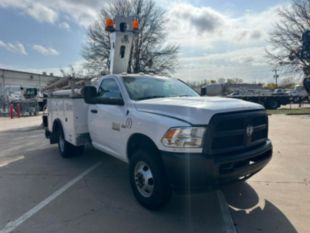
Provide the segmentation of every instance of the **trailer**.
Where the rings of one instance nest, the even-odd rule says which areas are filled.
[[[266,109],[277,109],[283,105],[286,105],[291,103],[292,102],[292,98],[290,96],[286,96],[278,95],[279,96],[274,95],[272,96],[230,96],[231,98],[235,98],[256,103],[263,105]]]
[[[256,103],[263,105],[266,109],[276,109],[282,106],[282,105],[286,105],[292,103],[293,101],[293,97],[289,95],[276,95],[271,92],[271,91],[263,89],[256,90],[253,89],[245,91],[236,91],[230,92],[233,90],[229,90],[226,84],[212,84],[201,88],[201,95],[204,96],[226,96],[224,97],[239,99]],[[231,93],[229,94],[227,96],[227,93]]]

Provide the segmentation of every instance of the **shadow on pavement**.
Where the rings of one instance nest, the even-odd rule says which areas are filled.
[[[63,159],[58,155],[57,146],[49,146],[43,136],[43,130],[35,130],[31,132],[19,132],[14,134],[15,139],[14,143],[5,133],[0,134],[2,153],[6,155],[4,159],[14,158],[0,169],[0,186],[7,188],[0,193],[0,205],[6,212],[0,213],[0,226],[6,222],[17,217],[34,206],[67,182],[98,161],[102,161],[102,165],[61,196],[58,200],[65,200],[54,210],[59,219],[54,220],[62,227],[64,216],[60,215],[67,210],[72,219],[72,232],[76,232],[76,225],[79,220],[78,216],[92,209],[96,210],[89,218],[83,217],[84,233],[91,226],[95,226],[108,232],[120,232],[120,229],[126,229],[130,232],[224,232],[223,225],[216,195],[212,192],[201,195],[183,196],[175,195],[163,211],[157,212],[151,212],[144,209],[134,200],[128,181],[128,170],[127,165],[105,154],[90,148],[86,150],[84,155],[70,159]],[[293,225],[279,209],[267,200],[262,200],[251,186],[247,182],[226,186],[223,191],[230,208],[239,233],[264,232],[271,232],[292,233],[297,232]],[[50,213],[45,220],[47,225],[51,225]],[[15,160],[16,156],[24,155],[23,159]]]
[[[94,209],[97,214],[93,219],[99,216],[107,220],[97,224],[106,232],[124,232],[124,228],[128,232],[167,232],[171,233],[176,232],[200,232],[209,233],[225,232],[216,193],[211,192],[207,193],[192,195],[173,195],[171,201],[162,210],[156,211],[149,211],[140,206],[134,198],[128,180],[128,169],[127,165],[110,156],[91,149],[87,150],[93,154],[101,154],[102,158],[102,165],[84,179],[85,189],[91,196],[88,203],[93,203]],[[87,225],[91,225],[92,219],[86,219]],[[74,212],[84,212],[81,208],[80,210]],[[80,197],[85,196],[88,194],[81,194]],[[117,221],[115,221],[115,216],[117,216]],[[121,226],[118,222],[122,222]]]
[[[275,233],[293,233],[298,232],[288,218],[274,205],[270,201],[261,199],[259,197],[255,190],[246,182],[241,182],[243,183],[238,183],[227,186],[222,189],[225,196],[234,220],[238,233],[266,232]]]

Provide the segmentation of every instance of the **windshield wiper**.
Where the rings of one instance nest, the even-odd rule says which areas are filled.
[[[143,97],[136,99],[139,100],[144,100],[158,98],[164,98],[167,96],[146,96],[148,97]]]

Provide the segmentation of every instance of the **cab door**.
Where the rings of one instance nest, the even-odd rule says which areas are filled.
[[[119,86],[115,78],[112,77],[103,79],[98,90],[98,103],[90,106],[88,115],[89,119],[89,130],[93,145],[98,149],[110,154],[121,159],[126,159],[121,157],[121,146],[119,145],[124,145],[124,136],[122,133],[122,126],[126,119],[126,108],[125,103],[122,105],[116,105],[112,103],[100,103],[100,98],[105,99],[109,99],[114,100],[119,99],[123,99]]]

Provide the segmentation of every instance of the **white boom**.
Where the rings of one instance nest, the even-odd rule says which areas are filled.
[[[110,35],[111,44],[110,57],[110,74],[118,74],[122,73],[127,72],[130,56],[130,52],[132,47],[134,35],[136,31],[135,31],[133,27],[134,17],[115,16],[114,22],[114,27],[107,29],[111,32]]]

